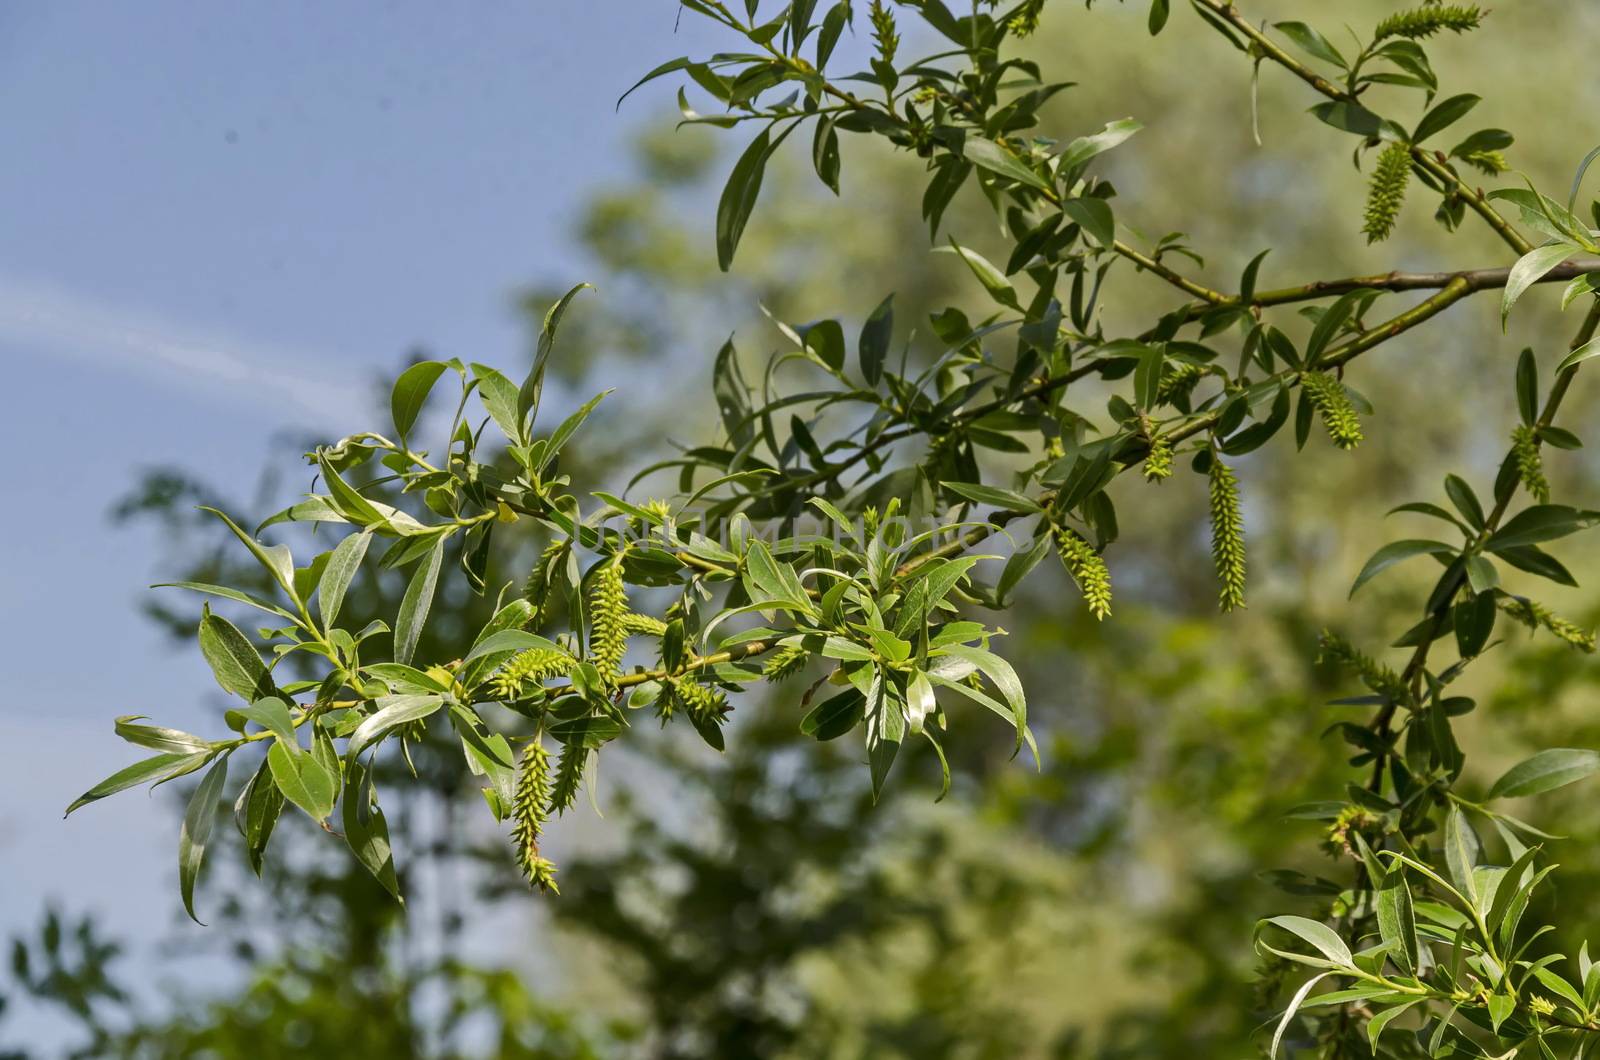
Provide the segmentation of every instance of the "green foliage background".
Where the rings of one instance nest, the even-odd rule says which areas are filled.
[[[1491,476],[1515,419],[1505,350],[1529,343],[1547,359],[1565,342],[1554,313],[1514,316],[1508,341],[1485,300],[1363,363],[1359,386],[1377,407],[1359,455],[1275,445],[1240,460],[1253,562],[1251,608],[1218,621],[1199,479],[1136,493],[1122,511],[1117,622],[1095,624],[1055,564],[1040,565],[1020,592],[1005,649],[1034,693],[1042,771],[1011,762],[1007,735],[961,749],[952,798],[934,807],[937,765],[919,756],[876,809],[853,749],[795,742],[795,689],[740,706],[725,757],[662,735],[621,756],[598,785],[606,822],[570,816],[549,841],[563,864],[564,895],[530,907],[496,833],[481,826],[458,756],[420,754],[423,790],[407,795],[394,823],[418,899],[402,918],[360,868],[299,827],[288,865],[268,871],[271,901],[225,857],[211,858],[205,888],[229,895],[211,942],[244,976],[238,992],[194,995],[159,1013],[122,1000],[100,931],[51,919],[16,947],[11,992],[56,1000],[82,1022],[85,1056],[365,1056],[1176,1057],[1249,1055],[1283,969],[1260,969],[1248,943],[1259,912],[1295,904],[1258,871],[1268,864],[1318,874],[1317,822],[1284,820],[1282,811],[1343,781],[1343,747],[1317,734],[1338,718],[1334,675],[1313,668],[1315,632],[1328,621],[1391,629],[1425,586],[1426,571],[1402,571],[1345,606],[1344,592],[1361,561],[1411,516],[1376,514],[1434,488],[1447,469]],[[846,150],[843,199],[826,201],[799,150],[773,169],[731,278],[715,270],[710,204],[728,163],[714,132],[651,121],[640,138],[636,179],[597,191],[573,229],[597,265],[600,296],[573,312],[556,369],[572,394],[618,384],[628,400],[596,414],[579,457],[601,480],[640,465],[639,452],[710,431],[709,355],[732,328],[749,353],[777,343],[756,304],[792,321],[848,309],[861,319],[891,290],[902,321],[971,301],[971,280],[956,259],[935,254],[904,193],[921,179],[918,159]],[[1051,103],[1043,127],[1071,134],[1131,113],[1147,123],[1137,152],[1108,159],[1126,222],[1230,250],[1197,274],[1229,278],[1270,245],[1263,281],[1503,257],[1488,231],[1439,232],[1423,206],[1403,212],[1390,243],[1369,249],[1359,237],[1365,183],[1334,138],[1302,116],[1311,94],[1278,79],[1259,93],[1260,147],[1253,144],[1249,66],[1190,20],[1150,40],[1140,10],[1055,4],[1030,47],[1080,84]],[[1592,137],[1593,67],[1600,12],[1562,0],[1518,0],[1481,32],[1434,50],[1442,82],[1465,89],[1494,85],[1476,117],[1520,133],[1511,161],[1542,185],[1561,186]],[[1536,746],[1600,746],[1592,664],[1516,632],[1471,675],[1468,691],[1499,690],[1462,729],[1474,775],[1486,781]],[[166,521],[174,533],[171,576],[216,581],[253,576],[222,539],[188,513],[214,490],[173,469],[151,479],[123,513]],[[1583,787],[1544,797],[1540,815],[1569,825],[1557,900],[1575,931],[1600,891],[1600,818],[1582,813]],[[437,658],[488,615],[466,596],[439,608]],[[1582,451],[1549,461],[1561,492],[1592,496],[1595,467]],[[991,216],[975,195],[952,208],[948,227],[982,252]],[[357,584],[350,608],[391,614],[402,585],[376,579]],[[1550,601],[1592,629],[1600,604],[1586,587]],[[1367,25],[1393,5],[1365,0],[1339,5],[1338,16]],[[1151,279],[1147,302],[1107,307],[1137,321],[1171,298]],[[507,569],[527,566],[536,542],[499,542]],[[1254,17],[1299,18],[1303,4],[1259,2]],[[233,490],[227,509],[263,515],[275,506]],[[486,954],[466,922],[489,923],[498,945]],[[188,638],[191,614],[152,610]],[[525,298],[534,323],[552,294],[533,290]]]

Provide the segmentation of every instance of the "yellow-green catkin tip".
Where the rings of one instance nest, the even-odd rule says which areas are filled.
[[[535,608],[526,625],[531,628],[537,628],[541,623],[549,601],[550,572],[558,557],[562,555],[571,543],[565,539],[557,539],[545,548],[524,583],[523,598]]]
[[[1533,629],[1542,628],[1573,648],[1588,653],[1596,651],[1596,638],[1595,634],[1555,614],[1546,606],[1530,599],[1501,594],[1496,600],[1500,609]]]
[[[665,634],[667,627],[665,622],[652,616],[630,612],[623,617],[622,623],[624,631],[628,634],[650,636],[661,636]]]
[[[777,649],[767,661],[763,669],[763,675],[768,682],[783,681],[797,673],[803,668],[809,657],[809,653],[800,645],[786,645]]]
[[[729,710],[725,695],[719,690],[699,683],[687,678],[679,678],[673,682],[673,692],[676,699],[700,722],[720,725],[725,720]]]
[[[1355,673],[1369,689],[1395,702],[1401,702],[1407,699],[1405,687],[1399,675],[1391,668],[1378,663],[1343,638],[1325,629],[1319,639],[1319,658],[1323,661],[1334,662]]]
[[[553,783],[550,787],[547,802],[547,814],[562,814],[574,805],[584,776],[590,752],[579,739],[563,745]]]
[[[551,790],[549,756],[537,736],[525,747],[520,758],[513,810],[513,843],[518,864],[530,884],[546,892],[560,893],[554,878],[555,866],[540,854],[539,840],[548,815],[548,806]]]
[[[495,699],[503,701],[518,699],[531,690],[530,686],[549,678],[569,674],[574,663],[572,657],[561,651],[547,648],[532,648],[518,654],[503,665],[489,681],[488,690]]]
[[[1386,239],[1391,233],[1403,203],[1410,172],[1410,150],[1407,144],[1392,142],[1387,145],[1380,154],[1371,178],[1365,210],[1363,230],[1369,244]]]
[[[1038,28],[1045,0],[1030,0],[1019,8],[1008,23],[1008,28],[1011,34],[1019,38],[1025,38],[1031,36]]]
[[[595,572],[590,598],[591,660],[607,685],[611,685],[620,674],[621,665],[626,649],[627,632],[624,625],[628,610],[620,560],[611,560]]]
[[[1148,481],[1160,481],[1168,478],[1172,475],[1174,454],[1170,441],[1165,436],[1157,435],[1150,440],[1150,447],[1142,466],[1143,477]]]
[[[1212,551],[1216,572],[1221,586],[1219,597],[1220,608],[1226,613],[1244,605],[1244,589],[1246,574],[1246,559],[1240,498],[1235,475],[1219,458],[1213,457],[1208,479],[1212,538]]]
[[[895,58],[899,41],[894,14],[883,0],[872,0],[869,12],[869,17],[880,60],[891,65]]]
[[[1198,365],[1186,362],[1174,362],[1167,366],[1158,385],[1157,404],[1166,404],[1187,395],[1199,381],[1203,374],[1203,369]]]
[[[1355,448],[1363,439],[1359,417],[1342,384],[1327,372],[1313,370],[1302,373],[1302,383],[1308,399],[1319,414],[1331,439],[1337,447],[1347,450]]]
[[[1397,36],[1412,39],[1426,38],[1442,30],[1448,30],[1459,33],[1473,30],[1479,26],[1485,14],[1477,5],[1451,4],[1430,4],[1413,10],[1395,13],[1383,19],[1375,29],[1375,41]]]
[[[1066,569],[1079,588],[1090,611],[1101,621],[1110,615],[1112,594],[1109,572],[1102,556],[1080,535],[1069,527],[1058,525],[1053,529],[1059,555]]]
[[[1537,434],[1534,428],[1521,424],[1513,432],[1513,455],[1519,479],[1530,495],[1540,503],[1550,503],[1550,486],[1543,469],[1542,456]]]

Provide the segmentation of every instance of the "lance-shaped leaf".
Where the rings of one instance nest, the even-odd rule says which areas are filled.
[[[318,585],[318,606],[326,629],[333,629],[349,586],[365,555],[371,540],[371,532],[362,532],[348,535],[332,551]]]
[[[396,621],[394,637],[394,661],[409,664],[414,653],[433,602],[443,556],[445,539],[441,536],[434,544],[423,563],[415,571],[402,599]]]
[[[319,822],[324,821],[332,811],[338,794],[339,778],[330,774],[315,758],[298,747],[279,739],[274,739],[268,752],[267,760],[275,783],[286,798]]]
[[[65,817],[82,806],[110,795],[147,782],[157,782],[176,778],[199,768],[212,756],[209,750],[191,753],[169,752],[146,758],[113,774],[81,795],[66,808]]]
[[[227,774],[227,755],[219,757],[197,787],[188,804],[180,831],[179,848],[180,891],[185,910],[196,923],[201,923],[194,912],[193,899],[194,886],[215,821],[217,806]]]
[[[256,649],[242,632],[225,619],[212,613],[205,607],[198,632],[200,647],[219,685],[226,691],[251,701],[274,695],[276,691],[271,675]]]
[[[1600,752],[1586,749],[1554,748],[1541,751],[1513,766],[1493,784],[1487,798],[1519,797],[1540,793],[1564,786],[1600,771]]]
[[[1408,975],[1416,974],[1419,958],[1419,947],[1412,896],[1401,865],[1393,864],[1384,876],[1377,893],[1377,912],[1381,938],[1398,966]]]

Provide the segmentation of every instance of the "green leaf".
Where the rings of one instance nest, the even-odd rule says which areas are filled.
[[[1512,767],[1493,784],[1487,798],[1521,797],[1555,789],[1585,778],[1600,770],[1600,752],[1586,749],[1556,748],[1541,751]]]
[[[577,295],[587,289],[593,289],[589,283],[580,283],[570,289],[548,309],[543,319],[533,366],[518,391],[515,416],[518,436],[527,436],[529,417],[536,415],[542,394],[544,380],[560,322],[568,308]]]
[[[1504,328],[1513,306],[1525,291],[1547,273],[1582,249],[1567,243],[1556,243],[1537,248],[1524,255],[1512,267],[1503,292],[1501,311],[1502,324]]]
[[[1366,583],[1393,565],[1407,559],[1426,554],[1454,554],[1458,549],[1442,542],[1422,539],[1408,539],[1390,543],[1382,547],[1369,559],[1356,578],[1349,593],[1351,597]]]
[[[983,256],[958,244],[952,238],[950,245],[934,248],[935,252],[954,253],[960,257],[996,302],[1019,312],[1023,311],[1014,289],[1003,273]]]
[[[1366,1023],[1366,1030],[1373,1054],[1376,1057],[1380,1037],[1388,1024],[1424,999],[1420,998],[1413,998],[1378,1012]]]
[[[1313,977],[1301,986],[1292,997],[1275,1030],[1270,1049],[1269,1056],[1275,1060],[1284,1034],[1289,1024],[1309,993],[1319,982],[1333,973],[1323,972]]]
[[[346,841],[359,861],[396,900],[404,904],[398,881],[386,819],[373,790],[371,770],[351,757],[342,803],[341,817]]]
[[[1600,513],[1572,508],[1567,505],[1533,505],[1519,512],[1504,524],[1489,540],[1486,547],[1491,551],[1499,551],[1561,538],[1579,530],[1590,528],[1600,519]]]
[[[1446,819],[1444,841],[1446,862],[1456,888],[1476,909],[1479,904],[1480,896],[1474,871],[1477,865],[1481,849],[1481,842],[1458,806],[1452,805]]]
[[[1115,239],[1115,224],[1113,211],[1105,200],[1092,197],[1079,197],[1062,202],[1062,210],[1069,218],[1081,226],[1086,233],[1101,247],[1110,247]]]
[[[962,154],[969,161],[983,168],[1017,182],[1045,191],[1050,191],[1050,185],[1035,172],[993,141],[969,133],[963,141]]]
[[[1147,22],[1149,33],[1153,36],[1159,34],[1164,27],[1169,17],[1170,11],[1169,0],[1152,0]]]
[[[865,698],[860,691],[852,688],[831,697],[809,711],[802,720],[799,726],[801,733],[820,741],[833,740],[853,730],[865,716]]]
[[[284,545],[267,547],[262,545],[236,525],[229,517],[218,509],[202,506],[201,510],[216,516],[224,522],[240,541],[244,543],[258,561],[273,577],[291,598],[295,598],[293,583],[294,566],[289,548]]]
[[[294,722],[287,703],[281,698],[274,696],[260,699],[247,706],[229,712],[247,721],[253,721],[263,728],[292,743],[296,741]]]
[[[1596,337],[1581,345],[1569,353],[1558,366],[1558,372],[1563,371],[1600,354],[1600,337]]]
[[[1305,23],[1297,21],[1275,22],[1273,27],[1286,36],[1308,54],[1344,69],[1348,69],[1348,64],[1342,55],[1320,32]]]
[[[1352,955],[1347,945],[1331,928],[1319,922],[1298,916],[1285,915],[1268,918],[1262,922],[1272,924],[1290,932],[1317,949],[1331,962],[1342,967],[1352,967],[1354,963]]]
[[[1415,974],[1419,958],[1419,949],[1412,896],[1406,880],[1403,867],[1397,864],[1392,866],[1385,874],[1377,894],[1377,913],[1381,937],[1399,967],[1408,975]]]
[[[329,774],[313,757],[296,746],[281,739],[274,739],[268,751],[267,759],[274,782],[285,797],[317,821],[322,822],[331,814],[338,794],[338,778]]]
[[[353,760],[366,748],[391,730],[401,725],[430,716],[443,705],[443,697],[435,694],[408,694],[378,698],[375,702],[378,709],[361,722],[351,735],[347,747],[347,755]]]
[[[1462,118],[1481,101],[1481,97],[1471,94],[1461,94],[1446,99],[1430,109],[1420,122],[1412,136],[1411,141],[1418,144]]]
[[[200,647],[218,683],[224,690],[252,702],[275,693],[276,689],[268,669],[255,648],[242,632],[225,619],[211,613],[205,608],[198,632]]]
[[[1025,693],[1021,682],[1011,665],[997,655],[986,650],[965,645],[949,644],[937,649],[936,655],[958,659],[978,669],[992,682],[1005,700],[1011,711],[1017,731],[1017,745],[1014,754],[1020,752],[1026,729],[1027,714]]]
[[[391,413],[402,447],[406,446],[406,439],[417,419],[435,383],[448,366],[442,362],[423,361],[410,366],[399,375],[393,386],[391,394]]]
[[[162,753],[142,760],[120,770],[85,792],[67,807],[64,816],[68,816],[80,807],[113,794],[144,783],[168,780],[198,769],[213,755],[209,750],[189,753],[179,752]]]
[[[834,319],[825,319],[796,330],[802,339],[804,349],[834,373],[842,372],[846,357],[845,342],[842,326]]]
[[[480,401],[484,408],[511,442],[522,445],[527,441],[517,415],[518,389],[512,382],[496,369],[476,363],[470,365],[478,385],[477,390]]]
[[[188,754],[210,751],[211,744],[202,738],[183,731],[157,726],[133,724],[146,716],[140,715],[125,715],[115,718],[114,727],[116,734],[133,744],[159,751]]]
[[[971,501],[1009,511],[1037,513],[1044,511],[1035,501],[1015,491],[974,483],[946,481],[940,484],[947,489]]]
[[[1377,115],[1359,104],[1345,101],[1335,101],[1319,104],[1310,108],[1310,112],[1320,120],[1333,127],[1365,137],[1377,137],[1385,128],[1383,120]]]
[[[1141,123],[1131,118],[1109,122],[1100,132],[1089,136],[1075,138],[1063,150],[1060,157],[1060,170],[1070,171],[1098,155],[1119,145],[1144,127]]]
[[[901,747],[906,726],[902,708],[898,700],[890,695],[880,673],[874,677],[866,699],[866,741],[874,802],[880,797],[884,783]]]
[[[349,586],[365,555],[371,540],[371,533],[365,531],[349,535],[333,549],[318,585],[318,606],[325,627],[329,630],[333,629]]]
[[[1525,348],[1519,356],[1515,374],[1516,390],[1520,415],[1524,424],[1530,426],[1534,425],[1538,419],[1537,380],[1537,364],[1531,348]]]
[[[247,859],[253,872],[260,878],[265,850],[285,800],[272,778],[269,764],[264,758],[257,770],[245,787],[235,805],[236,823],[245,842]]]
[[[894,294],[890,294],[874,310],[862,327],[858,343],[859,361],[862,373],[869,386],[876,386],[882,376],[883,366],[886,360],[893,332],[893,304]]]
[[[767,160],[773,148],[770,137],[770,129],[763,129],[748,146],[737,161],[724,187],[718,206],[716,221],[716,249],[720,269],[725,272],[730,268],[747,222],[758,199]]]
[[[556,722],[546,730],[553,740],[563,744],[578,744],[591,749],[597,749],[620,736],[622,725],[614,718],[598,715],[590,715]]]
[[[194,886],[215,821],[217,806],[226,779],[228,758],[224,755],[219,757],[197,787],[188,804],[180,831],[179,854],[180,891],[185,910],[196,923],[201,923],[194,912],[193,899]]]
[[[1445,479],[1445,490],[1451,501],[1472,529],[1481,530],[1485,524],[1485,516],[1480,502],[1471,486],[1465,480],[1454,474],[1448,474]]]
[[[395,662],[410,663],[432,604],[442,561],[445,539],[441,537],[434,545],[425,561],[417,568],[402,598],[395,626],[393,658]]]
[[[551,435],[547,442],[535,469],[535,473],[542,473],[555,458],[600,402],[613,391],[609,389],[598,394],[581,406],[564,420]]]

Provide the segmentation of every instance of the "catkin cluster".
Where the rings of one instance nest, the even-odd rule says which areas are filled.
[[[545,548],[525,581],[522,596],[535,609],[527,624],[531,628],[537,628],[544,616],[549,598],[550,571],[557,559],[570,545],[570,540],[558,539]]]
[[[1167,365],[1158,386],[1157,398],[1158,404],[1170,403],[1187,395],[1199,381],[1203,374],[1203,369],[1198,365],[1186,362],[1178,362]]]
[[[1477,5],[1435,4],[1391,15],[1381,20],[1375,31],[1375,41],[1397,36],[1412,39],[1426,38],[1442,30],[1448,30],[1460,33],[1472,30],[1479,26],[1485,14]]]
[[[1037,31],[1045,0],[1028,0],[1016,10],[1007,25],[1011,34],[1019,38],[1025,38]]]
[[[1537,434],[1534,428],[1520,424],[1513,432],[1512,452],[1519,479],[1528,492],[1540,503],[1548,503],[1550,499],[1550,486],[1543,469],[1542,456]]]
[[[803,668],[809,657],[809,653],[800,645],[786,645],[777,649],[768,660],[763,669],[763,675],[768,682],[783,681],[797,673]]]
[[[539,739],[535,738],[527,744],[521,755],[512,811],[513,824],[512,839],[518,864],[530,884],[548,892],[560,893],[554,878],[555,866],[540,854],[539,839],[550,812],[551,790],[549,756]]]
[[[1174,453],[1170,440],[1159,434],[1151,438],[1149,448],[1142,466],[1143,477],[1148,481],[1160,481],[1172,476]]]
[[[1301,379],[1307,398],[1319,414],[1332,441],[1341,449],[1354,449],[1363,439],[1359,417],[1342,384],[1329,373],[1315,370],[1303,373]]]
[[[623,616],[622,625],[624,632],[630,635],[661,636],[666,633],[667,627],[665,622],[652,616],[630,612]]]
[[[595,573],[590,599],[591,660],[609,688],[620,674],[621,664],[625,653],[627,632],[624,624],[628,614],[626,595],[620,559],[614,559],[601,566]]]
[[[1110,615],[1111,585],[1108,569],[1102,556],[1080,535],[1069,527],[1058,525],[1053,528],[1059,556],[1064,566],[1079,588],[1090,611],[1098,619],[1102,620]]]
[[[897,52],[899,41],[894,14],[883,0],[872,0],[869,13],[869,18],[877,47],[879,60],[892,65]]]
[[[1240,498],[1236,479],[1232,471],[1218,458],[1212,457],[1208,481],[1212,537],[1212,551],[1216,572],[1221,584],[1219,599],[1221,609],[1226,612],[1244,606],[1244,588],[1246,573],[1246,559]]]
[[[1357,675],[1368,688],[1394,702],[1405,702],[1408,698],[1404,684],[1399,675],[1391,668],[1377,662],[1340,636],[1324,629],[1319,638],[1319,661],[1336,663]]]
[[[1542,628],[1575,649],[1588,653],[1596,651],[1596,635],[1551,612],[1548,607],[1529,599],[1501,594],[1496,601],[1501,610],[1525,624],[1532,629]]]
[[[710,687],[684,677],[678,677],[671,682],[671,691],[674,701],[700,722],[720,725],[725,720],[729,710],[725,694],[721,690]]]
[[[576,660],[562,651],[545,648],[531,648],[516,655],[502,666],[489,681],[488,690],[494,698],[503,701],[519,699],[530,690],[530,686],[549,678],[569,674]]]
[[[589,749],[578,739],[563,745],[554,781],[550,789],[548,805],[550,813],[561,814],[574,805],[582,782],[589,757]]]
[[[1379,155],[1370,183],[1365,210],[1363,230],[1369,244],[1384,240],[1390,235],[1404,200],[1411,164],[1409,146],[1403,143],[1393,142],[1387,145]]]

